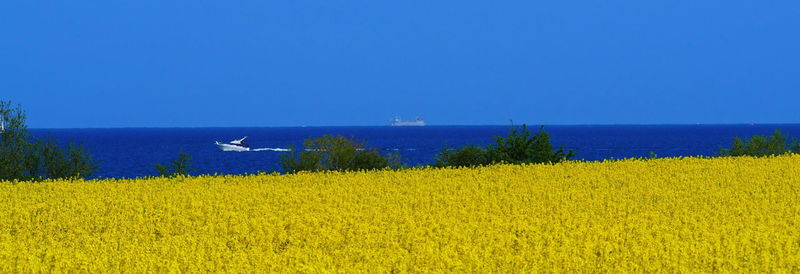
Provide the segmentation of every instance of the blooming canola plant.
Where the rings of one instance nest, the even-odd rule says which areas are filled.
[[[291,175],[214,176],[92,180],[54,180],[37,183],[0,182],[0,269],[4,272],[77,271],[101,272],[202,271],[356,271],[360,272],[431,271],[527,272],[532,271],[769,271],[800,272],[800,154],[765,158],[746,157],[638,159],[598,162],[567,162],[551,165],[497,165],[477,168],[445,169],[424,168],[392,171],[298,173]]]

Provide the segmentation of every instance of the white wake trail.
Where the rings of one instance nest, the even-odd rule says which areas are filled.
[[[251,151],[269,151],[282,152],[286,152],[291,151],[291,149],[281,148],[257,148],[255,149],[251,149]]]

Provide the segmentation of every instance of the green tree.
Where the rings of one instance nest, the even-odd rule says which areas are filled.
[[[154,167],[159,175],[163,177],[188,176],[190,172],[194,170],[191,167],[191,155],[184,153],[180,148],[177,159],[173,160],[168,166],[161,164],[155,164]]]
[[[0,101],[0,117],[3,127],[0,133],[0,180],[38,180],[48,178],[85,178],[91,175],[97,167],[91,156],[80,146],[70,144],[64,149],[55,144],[55,142],[32,138],[25,123],[26,117],[25,113],[18,104],[15,108],[10,101]]]
[[[43,173],[38,170],[32,173],[40,173],[41,177],[52,178],[64,178],[88,176],[96,167],[92,160],[90,155],[81,147],[70,143],[64,150],[51,141],[43,141],[37,140],[34,146],[38,152],[34,153],[34,157],[40,161]],[[30,166],[35,168],[35,164]],[[32,160],[34,163],[36,160]]]
[[[508,135],[495,137],[495,144],[484,147],[472,146],[472,145],[453,150],[445,150],[436,156],[436,162],[434,166],[444,167],[445,166],[454,166],[458,167],[467,166],[476,166],[487,165],[497,163],[510,163],[514,164],[531,163],[555,163],[570,159],[576,155],[573,151],[565,151],[562,146],[554,150],[554,146],[550,142],[548,133],[541,127],[539,131],[533,134],[528,129],[526,124],[519,127],[511,125]]]
[[[32,179],[37,172],[38,162],[31,153],[33,144],[28,141],[29,137],[28,129],[24,122],[26,117],[24,112],[19,105],[12,107],[11,101],[4,101],[0,100],[0,119],[2,120],[3,128],[2,133],[0,133],[0,180],[25,180]],[[34,174],[29,173],[34,170]]]
[[[482,147],[473,145],[468,145],[455,149],[445,149],[440,153],[436,155],[434,166],[441,167],[445,167],[449,166],[454,167],[461,167],[482,166],[491,164],[498,158],[494,155],[490,155],[494,150],[487,150]]]
[[[794,138],[791,142],[787,142],[788,137],[782,134],[780,130],[776,130],[771,136],[754,135],[744,140],[738,137],[734,138],[731,148],[724,148],[720,150],[720,154],[724,156],[753,156],[760,157],[765,156],[778,155],[792,152],[796,153],[800,153],[800,142]]]
[[[549,139],[549,134],[544,130],[544,126],[541,126],[539,131],[532,136],[530,131],[527,129],[527,125],[524,124],[520,127],[511,126],[509,134],[504,137],[499,136],[494,139],[496,143],[494,147],[489,148],[489,150],[496,150],[499,158],[498,160],[514,164],[529,163],[556,163],[574,157],[575,153],[572,151],[564,151],[563,146],[555,150]]]
[[[374,149],[365,148],[363,144],[342,136],[325,135],[318,138],[304,140],[304,150],[299,151],[292,147],[292,151],[281,156],[281,164],[285,172],[290,173],[295,173],[301,171],[313,171],[336,170],[347,171],[380,169],[400,166],[397,155],[391,155],[382,156]]]

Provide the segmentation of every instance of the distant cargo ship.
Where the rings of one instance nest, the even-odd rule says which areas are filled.
[[[399,118],[401,117],[395,116],[391,124],[393,126],[425,126],[426,124],[424,120],[418,117],[417,117],[415,121],[404,121]]]

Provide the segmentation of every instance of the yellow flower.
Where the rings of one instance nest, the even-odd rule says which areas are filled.
[[[397,171],[299,173],[292,175],[265,174],[245,176],[226,175],[172,178],[114,179],[90,181],[51,180],[40,183],[0,182],[0,270],[7,272],[83,271],[90,272],[195,272],[220,271],[241,272],[326,271],[349,272],[424,272],[641,271],[799,272],[800,262],[800,155],[774,157],[678,158],[592,162],[569,162],[553,165],[499,165],[477,168],[413,169]]]

